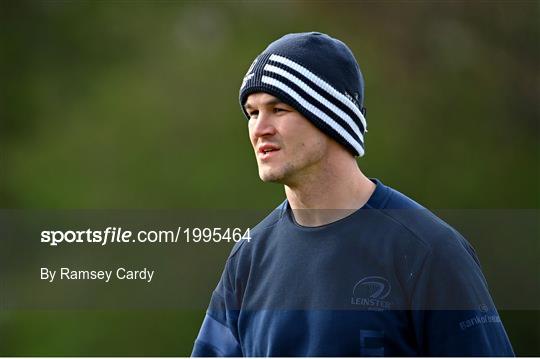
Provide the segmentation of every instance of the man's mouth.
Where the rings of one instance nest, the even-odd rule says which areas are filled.
[[[276,152],[277,152],[281,149],[277,146],[272,144],[264,144],[259,147],[258,152],[261,158],[264,159],[268,158]]]

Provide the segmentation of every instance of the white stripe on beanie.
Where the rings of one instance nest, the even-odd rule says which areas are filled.
[[[264,70],[280,75],[287,79],[296,85],[309,95],[315,99],[320,103],[346,122],[362,142],[364,141],[363,135],[358,126],[351,117],[329,101],[313,89],[303,81],[294,75],[281,68],[275,66],[273,65],[267,64],[264,66]]]
[[[332,96],[341,102],[353,111],[359,118],[366,132],[367,128],[367,124],[365,119],[359,108],[350,100],[348,98],[325,81],[301,65],[285,57],[276,54],[272,54],[269,59],[270,61],[274,61],[282,64],[296,71],[304,76]]]

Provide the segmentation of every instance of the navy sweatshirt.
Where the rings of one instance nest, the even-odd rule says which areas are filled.
[[[490,295],[476,255],[472,247],[457,231],[419,204],[376,179],[371,179],[377,186],[369,200],[361,209],[333,223],[316,227],[303,227],[295,222],[289,204],[285,201],[251,231],[251,239],[237,243],[231,252],[211,301],[193,349],[192,356],[514,356],[513,350]]]

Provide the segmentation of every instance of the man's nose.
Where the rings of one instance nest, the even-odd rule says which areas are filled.
[[[254,137],[273,136],[276,132],[276,130],[274,122],[270,113],[261,111],[258,116],[255,122],[252,132]]]

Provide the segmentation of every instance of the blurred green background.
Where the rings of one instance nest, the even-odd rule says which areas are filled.
[[[41,1],[0,1],[0,208],[127,208],[218,208],[271,209],[283,200],[282,186],[262,184],[257,175],[256,164],[247,136],[247,126],[238,104],[238,88],[252,60],[272,41],[286,33],[317,30],[346,41],[355,54],[365,76],[367,117],[366,155],[358,161],[363,171],[408,195],[429,208],[540,208],[540,105],[540,2],[417,2],[260,2]],[[0,355],[177,355],[188,355],[204,313],[203,309],[159,311],[4,311],[0,317]],[[501,316],[518,355],[540,355],[539,311],[502,311]],[[531,252],[539,253],[537,240],[531,244]],[[529,267],[540,277],[538,262]],[[490,253],[479,252],[480,260]]]

